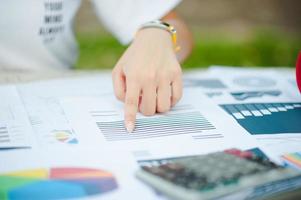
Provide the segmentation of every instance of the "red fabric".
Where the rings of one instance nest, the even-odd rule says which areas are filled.
[[[298,57],[296,65],[296,76],[297,84],[300,92],[301,94],[301,52],[300,50]]]

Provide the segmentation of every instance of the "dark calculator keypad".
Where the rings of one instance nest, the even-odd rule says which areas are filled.
[[[277,167],[275,164],[265,159],[261,158],[250,152],[245,152],[233,149],[222,152],[213,153],[206,155],[185,157],[181,158],[158,160],[154,161],[150,164],[143,166],[143,169],[151,173],[175,184],[189,189],[200,190],[209,190],[214,188],[218,185],[228,185],[237,183],[241,178],[255,174],[261,173]]]

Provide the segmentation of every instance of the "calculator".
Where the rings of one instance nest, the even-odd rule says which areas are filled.
[[[201,155],[180,157],[139,161],[141,168],[136,174],[138,178],[152,187],[159,192],[166,195],[172,199],[187,200],[227,199],[260,199],[296,189],[301,188],[301,173],[292,169],[279,166],[269,160],[259,148],[248,151],[243,151],[236,149],[231,149],[220,152],[211,153],[206,155]]]

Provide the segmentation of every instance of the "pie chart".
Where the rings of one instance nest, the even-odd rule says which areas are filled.
[[[93,195],[102,195],[118,188],[117,182],[113,175],[109,172],[100,169],[82,168],[59,167],[57,168],[53,168],[45,169],[45,168],[14,172],[0,175],[0,200],[22,200],[26,199],[35,200],[39,199],[53,200],[85,197]]]
[[[74,137],[74,135],[71,131],[67,130],[56,130],[52,132],[56,135],[55,136],[56,140],[63,143],[74,144],[78,144],[78,140]]]

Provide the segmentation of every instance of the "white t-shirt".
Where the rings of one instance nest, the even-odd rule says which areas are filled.
[[[0,0],[0,69],[13,69],[34,70],[54,68],[66,69],[72,67],[76,61],[78,54],[77,46],[73,31],[73,21],[82,0]],[[181,0],[92,0],[97,15],[109,31],[123,44],[128,44],[133,38],[135,33],[141,24],[152,20],[161,18],[176,6]]]

